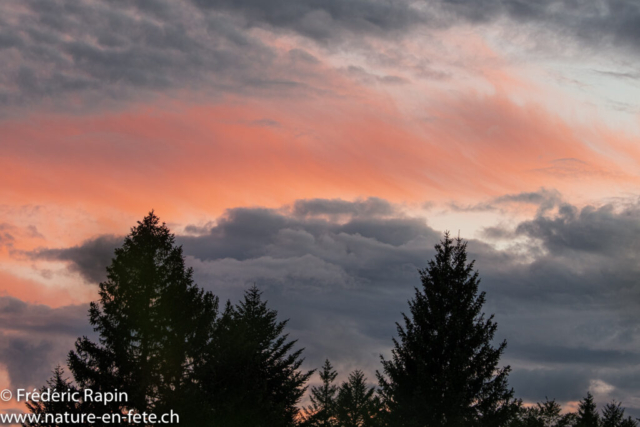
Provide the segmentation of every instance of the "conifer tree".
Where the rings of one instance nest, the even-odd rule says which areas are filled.
[[[333,367],[327,358],[319,374],[323,385],[311,387],[310,399],[312,403],[305,410],[305,418],[304,427],[336,427],[337,423],[335,413],[336,399],[338,390],[338,386],[334,384],[337,374]]]
[[[29,401],[25,404],[31,413],[41,415],[42,418],[47,414],[57,415],[72,414],[78,414],[82,413],[82,403],[77,403],[67,399],[63,400],[59,399],[55,401],[48,400],[46,401]],[[59,393],[74,393],[78,390],[68,378],[64,377],[64,369],[58,365],[53,371],[53,375],[40,390],[43,393],[49,390],[56,391]],[[25,424],[31,427],[67,427],[76,426],[79,424],[65,423],[49,423],[43,418],[38,422]]]
[[[510,367],[499,368],[498,363],[506,345],[504,341],[495,348],[491,345],[497,326],[492,317],[486,318],[481,310],[485,300],[485,292],[478,293],[479,275],[473,270],[474,262],[467,263],[466,244],[460,239],[452,240],[447,232],[443,240],[435,246],[436,256],[420,274],[423,288],[416,289],[415,296],[409,303],[410,315],[404,315],[404,326],[397,325],[399,340],[395,339],[391,360],[382,359],[383,371],[378,377],[390,418],[390,424],[396,427],[442,427],[505,426],[517,410],[518,404],[513,399],[513,390],[506,387]]]
[[[538,403],[534,406],[528,407],[521,406],[517,415],[508,425],[511,427],[570,427],[575,425],[577,419],[575,413],[568,413],[562,414],[562,407],[554,400],[547,399],[542,403]]]
[[[336,413],[339,427],[374,427],[380,425],[380,418],[381,404],[379,399],[375,392],[375,387],[369,387],[363,372],[359,370],[355,370],[341,386],[339,390],[336,405]]]
[[[158,217],[152,211],[126,237],[122,247],[115,250],[115,256],[107,270],[107,279],[99,285],[99,300],[90,304],[90,322],[100,337],[97,343],[86,337],[78,339],[74,351],[70,351],[68,363],[78,387],[96,392],[117,390],[127,392],[128,402],[114,402],[107,406],[100,404],[94,411],[122,412],[125,408],[148,413],[164,413],[172,410],[181,416],[181,423],[198,423],[204,421],[207,412],[195,375],[203,364],[203,350],[212,339],[217,313],[218,300],[211,293],[202,291],[193,282],[191,269],[186,268],[181,246],[175,246],[175,240],[165,224],[160,225]]]
[[[599,427],[600,423],[600,419],[595,402],[591,393],[587,391],[587,396],[580,402],[578,410],[576,427]]]
[[[637,426],[637,422],[630,417],[624,418],[625,408],[621,407],[621,403],[613,402],[606,404],[602,411],[602,420],[601,427],[633,427]]]
[[[299,414],[298,404],[306,389],[305,384],[314,371],[300,372],[302,349],[294,350],[296,340],[289,340],[284,330],[288,321],[277,321],[277,311],[267,308],[267,301],[262,301],[260,291],[254,286],[246,292],[242,301],[235,306],[228,303],[218,323],[216,335],[207,352],[208,365],[202,381],[214,414],[213,426],[226,427],[288,427],[296,425]]]
[[[620,427],[620,425],[623,421],[624,417],[624,408],[621,408],[621,403],[617,403],[613,401],[605,405],[602,412],[602,427]]]

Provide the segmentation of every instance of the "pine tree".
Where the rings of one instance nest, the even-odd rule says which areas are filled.
[[[498,326],[493,320],[493,315],[486,319],[481,311],[485,300],[485,292],[478,293],[479,275],[473,270],[474,262],[467,263],[466,243],[459,239],[454,242],[446,232],[444,238],[436,247],[436,256],[421,273],[422,289],[416,289],[415,296],[409,303],[410,316],[404,315],[404,326],[397,325],[399,340],[394,339],[394,347],[390,361],[382,358],[383,372],[377,374],[389,413],[391,425],[399,427],[467,427],[484,425],[496,427],[505,425],[517,410],[518,404],[513,399],[513,390],[506,387],[510,367],[498,368],[499,359],[506,346],[504,341],[496,349],[490,344]]]
[[[182,248],[175,245],[175,240],[165,224],[160,225],[158,217],[151,211],[131,232],[125,239],[122,247],[115,250],[115,256],[107,270],[107,280],[99,284],[99,301],[90,304],[90,322],[99,336],[97,344],[86,337],[78,339],[74,351],[70,352],[68,362],[78,387],[95,391],[125,391],[129,397],[127,402],[99,406],[95,411],[122,412],[125,408],[148,413],[163,413],[173,409],[181,418],[181,423],[197,423],[203,421],[207,411],[195,375],[203,364],[203,350],[212,338],[217,314],[218,300],[211,293],[202,291],[192,281],[192,270],[185,267]]]
[[[343,383],[339,390],[336,405],[336,413],[339,427],[374,427],[379,425],[380,419],[381,404],[378,397],[375,394],[375,387],[371,387],[367,386],[367,381],[362,371],[357,370],[349,375],[348,380]]]
[[[209,401],[213,405],[214,425],[222,427],[289,427],[295,425],[299,416],[299,409],[297,405],[306,389],[305,384],[314,371],[303,372],[299,369],[303,361],[301,357],[303,349],[293,350],[297,341],[290,341],[284,331],[288,321],[277,321],[277,311],[267,308],[267,301],[262,301],[260,291],[255,286],[245,292],[244,300],[234,307],[229,302],[219,320],[216,336],[207,352],[208,366],[203,382]]]
[[[600,423],[600,419],[595,402],[591,393],[587,391],[587,396],[580,402],[578,410],[577,421],[576,427],[599,427]]]
[[[305,419],[304,426],[309,427],[337,427],[337,421],[335,416],[336,396],[339,387],[333,383],[338,375],[327,358],[319,374],[323,385],[311,387],[310,399],[312,403],[305,410]]]

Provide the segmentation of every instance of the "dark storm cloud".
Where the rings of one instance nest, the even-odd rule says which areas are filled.
[[[188,264],[194,267],[196,283],[225,299],[238,300],[246,288],[255,282],[283,318],[290,318],[290,333],[305,347],[308,367],[318,367],[328,356],[345,376],[353,368],[363,367],[371,378],[379,365],[379,353],[388,355],[395,327],[420,281],[416,269],[425,267],[441,234],[427,225],[426,219],[407,216],[400,207],[379,199],[355,201],[316,199],[299,201],[283,209],[234,208],[208,225],[193,227],[198,233],[176,236],[184,248]],[[507,339],[509,344],[502,363],[513,365],[511,383],[518,395],[529,400],[543,400],[547,395],[563,401],[580,399],[590,387],[602,402],[613,397],[624,400],[640,393],[640,383],[628,380],[640,376],[640,319],[638,308],[640,301],[640,258],[636,243],[640,234],[640,205],[634,201],[625,204],[578,208],[563,202],[557,193],[550,191],[501,196],[493,201],[508,203],[556,204],[553,208],[539,210],[533,219],[522,222],[496,237],[511,245],[501,251],[480,240],[469,240],[470,259],[475,259],[482,280],[481,289],[487,292],[486,313],[495,313],[499,325],[496,340]],[[78,267],[80,263],[70,255],[83,253],[82,246],[56,251]],[[97,239],[86,242],[87,252],[96,245]],[[640,408],[628,408],[631,414],[640,415]],[[102,255],[103,267],[109,258]],[[91,266],[84,274],[94,271]]]
[[[124,238],[111,235],[103,235],[86,241],[79,245],[74,247],[58,249],[41,249],[28,253],[28,256],[34,259],[39,259],[53,261],[65,261],[69,262],[69,267],[71,271],[78,272],[88,283],[96,283],[100,282],[106,278],[106,273],[105,268],[113,257],[115,248],[122,244]]]

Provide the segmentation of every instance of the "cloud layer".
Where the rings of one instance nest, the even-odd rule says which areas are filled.
[[[417,269],[425,266],[442,231],[432,229],[424,218],[409,216],[401,207],[377,198],[357,201],[312,199],[298,201],[281,209],[234,208],[207,226],[185,226],[186,233],[178,236],[199,285],[225,298],[237,301],[245,288],[256,282],[274,308],[290,321],[291,332],[305,348],[308,367],[317,367],[329,356],[343,372],[363,366],[371,376],[378,365],[379,354],[388,354],[395,331],[394,322],[399,321],[415,286],[419,286]],[[633,415],[640,409],[635,397],[640,390],[630,379],[639,376],[640,338],[638,331],[640,294],[636,242],[640,204],[575,207],[564,202],[559,194],[543,190],[538,195],[518,194],[499,198],[512,203],[538,203],[543,206],[533,218],[494,234],[508,244],[500,250],[482,240],[471,239],[468,247],[482,278],[481,289],[487,292],[486,312],[495,314],[499,325],[497,340],[507,339],[509,344],[503,361],[514,367],[510,382],[519,396],[529,401],[542,400],[546,396],[566,402],[580,399],[590,388],[602,403],[611,398],[622,399]],[[95,251],[97,238],[70,250],[39,250],[68,263],[88,278],[94,277],[95,265],[108,263],[105,251]],[[549,206],[549,194],[556,202]]]

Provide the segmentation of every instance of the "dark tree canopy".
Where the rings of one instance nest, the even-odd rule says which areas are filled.
[[[600,427],[600,419],[595,402],[593,396],[590,392],[587,392],[587,396],[580,402],[578,410],[576,427]]]
[[[304,425],[307,427],[337,427],[337,420],[335,415],[338,386],[333,383],[338,375],[327,358],[319,374],[322,381],[322,386],[315,386],[311,387],[310,396],[311,404],[305,409],[304,414],[305,418]]]
[[[359,370],[355,370],[341,386],[338,392],[336,403],[336,415],[339,427],[376,427],[381,425],[381,404],[376,392],[375,387],[368,386],[363,372]]]
[[[101,392],[127,392],[127,402],[113,402],[107,405],[82,402],[82,411],[99,415],[103,413],[121,413],[131,410],[162,415],[171,411],[178,413],[182,425],[269,427],[287,427],[295,425],[299,414],[298,404],[306,389],[305,384],[312,372],[300,372],[302,349],[294,350],[295,344],[284,331],[287,321],[277,321],[277,311],[269,309],[255,286],[246,292],[244,300],[234,307],[228,302],[223,313],[219,314],[217,297],[198,288],[193,281],[191,268],[186,268],[182,250],[166,226],[152,211],[127,236],[107,269],[107,279],[99,285],[99,300],[90,304],[89,319],[99,337],[97,343],[86,337],[78,338],[74,350],[69,353],[68,362],[74,381],[64,380],[61,370],[56,370],[48,385],[54,384],[62,388],[73,387]],[[48,413],[59,409],[80,410],[77,406],[61,408],[44,405],[33,405],[28,408],[35,413]]]
[[[194,374],[202,363],[203,350],[212,338],[218,307],[217,298],[197,287],[192,280],[192,270],[185,267],[182,248],[175,245],[174,237],[164,224],[160,225],[158,217],[151,211],[131,232],[125,239],[123,246],[115,250],[115,256],[107,270],[107,280],[99,284],[99,300],[90,304],[90,322],[99,334],[99,342],[93,342],[87,336],[77,340],[75,351],[70,352],[68,361],[75,380],[80,388],[90,388],[95,391],[127,391],[128,403],[113,403],[108,410],[119,413],[125,407],[139,411],[163,413],[172,409],[183,417],[182,422],[199,421],[202,396],[198,392],[197,381]]]
[[[222,427],[285,427],[296,425],[299,413],[298,404],[306,389],[305,384],[314,371],[302,372],[298,369],[303,361],[301,357],[303,349],[293,350],[297,341],[289,340],[284,331],[287,321],[277,321],[277,311],[267,308],[267,301],[262,301],[260,291],[254,286],[246,292],[243,300],[235,306],[228,303],[219,321],[215,338],[207,351],[208,364],[203,379],[203,385],[215,415],[215,425]]]
[[[436,256],[420,274],[423,288],[416,289],[415,296],[409,303],[410,315],[404,315],[404,326],[397,325],[399,340],[395,339],[391,360],[382,360],[383,372],[377,374],[390,417],[390,424],[399,427],[440,427],[505,426],[519,406],[513,399],[513,390],[506,387],[510,367],[499,368],[498,363],[506,345],[504,341],[495,349],[491,343],[497,328],[492,316],[486,319],[481,309],[485,301],[485,292],[478,293],[479,275],[474,270],[474,262],[467,262],[466,244],[460,239],[452,240],[447,232],[444,239],[435,246]]]
[[[43,416],[46,414],[78,414],[82,412],[82,403],[66,401],[42,401],[36,402],[30,401],[25,404],[31,413]],[[64,371],[62,367],[58,366],[53,370],[53,375],[40,390],[43,394],[48,389],[61,391],[74,393],[78,390],[70,380],[64,376]],[[79,425],[71,423],[47,423],[44,419],[39,422],[27,424],[31,427],[69,427]]]
[[[637,422],[630,417],[624,418],[625,408],[621,407],[621,403],[613,401],[607,404],[606,404],[602,411],[601,427],[633,427],[637,426]]]
[[[509,427],[574,427],[577,418],[575,413],[562,414],[562,407],[554,400],[547,399],[544,403],[538,403],[534,406],[528,407],[520,407],[518,413],[509,425]]]

